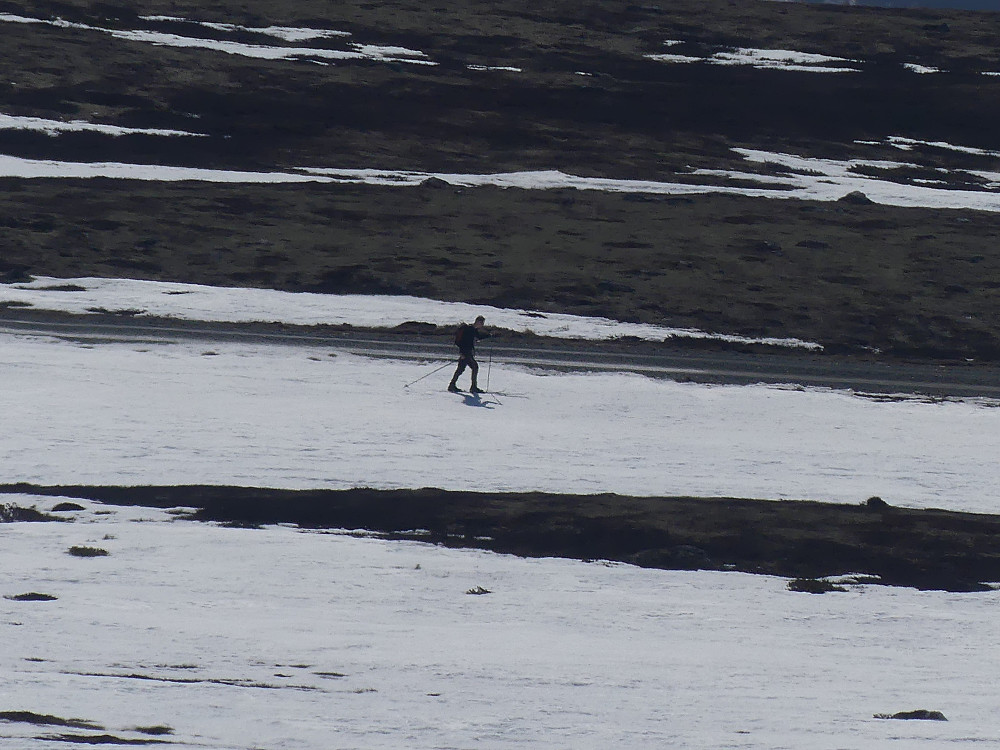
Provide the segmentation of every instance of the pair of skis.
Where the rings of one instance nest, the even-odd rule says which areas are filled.
[[[449,388],[449,392],[464,396],[470,396],[475,399],[485,396],[492,397],[499,406],[503,403],[499,400],[498,395],[505,395],[494,391],[490,391],[479,389],[475,391],[471,390],[467,392],[456,388],[455,389]]]

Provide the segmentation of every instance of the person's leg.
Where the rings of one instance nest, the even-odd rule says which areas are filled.
[[[450,391],[457,391],[457,381],[459,377],[464,371],[466,368],[466,359],[463,354],[459,359],[457,368],[449,384],[448,389]]]
[[[479,389],[477,381],[479,366],[474,358],[469,358],[469,365],[471,372],[472,385],[471,386],[471,392],[475,393],[478,392],[483,392]]]

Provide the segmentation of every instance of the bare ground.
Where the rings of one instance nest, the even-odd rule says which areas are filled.
[[[165,47],[68,26],[4,23],[0,46],[5,62],[0,113],[198,132],[199,138],[4,131],[3,153],[27,158],[108,161],[264,170],[330,166],[468,172],[557,169],[583,176],[685,180],[696,168],[747,168],[734,146],[844,159],[858,156],[919,163],[880,176],[915,185],[926,179],[949,181],[950,189],[987,189],[979,172],[1000,169],[1000,158],[921,145],[905,153],[882,144],[890,135],[994,150],[1000,99],[999,54],[1000,14],[835,7],[759,1],[681,0],[656,6],[615,2],[536,4],[513,0],[483,6],[448,0],[428,5],[407,0],[355,4],[251,2],[215,4],[150,0],[131,4],[40,0],[0,4],[0,11],[109,29],[140,29],[279,46],[286,43],[251,29],[274,24],[349,31],[357,43],[398,45],[422,51],[439,65],[262,60],[208,50]],[[28,274],[117,276],[297,290],[400,293],[764,336],[806,338],[838,351],[977,360],[1000,360],[1000,258],[997,213],[715,196],[658,197],[577,191],[459,190],[437,183],[414,189],[336,185],[267,186],[2,179],[0,279],[24,279]],[[667,65],[646,57],[667,50],[702,56],[743,47],[822,53],[857,61],[860,73],[829,75],[701,64]],[[244,31],[226,33],[183,21],[143,20],[148,15],[244,24]],[[902,64],[936,66],[948,73],[918,76]],[[517,67],[521,72],[470,70],[469,65]]]
[[[297,491],[225,486],[157,486],[151,487],[41,486],[0,484],[0,492],[19,492],[89,499],[111,504],[195,508],[189,519],[243,525],[290,523],[305,528],[364,529],[396,538],[522,555],[620,561],[651,568],[733,570],[803,579],[852,574],[874,577],[866,582],[955,591],[989,591],[988,583],[1000,581],[1000,556],[994,542],[1000,530],[1000,516],[892,507],[875,497],[860,505],[722,498],[630,497],[607,494],[596,495],[508,494],[457,492],[434,489],[383,491],[359,488],[345,491],[313,490]]]
[[[754,336],[792,337],[820,343],[830,351],[959,359],[1000,360],[1000,256],[992,247],[1000,229],[1000,214],[710,196],[665,198],[571,190],[544,192],[490,188],[330,186],[231,186],[118,182],[6,180],[0,214],[6,244],[0,262],[10,280],[28,275],[125,277],[335,293],[395,293],[500,306],[569,313]]]

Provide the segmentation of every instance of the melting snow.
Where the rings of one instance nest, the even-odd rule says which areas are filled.
[[[823,65],[827,63],[852,63],[857,61],[824,55],[783,50],[769,50],[743,48],[730,52],[718,52],[708,59],[714,64],[727,65],[747,65],[761,69],[777,69],[831,73],[850,72],[857,72],[856,68],[834,67]]]
[[[432,177],[460,187],[474,187],[484,185],[528,189],[554,189],[563,188],[671,195],[707,193],[718,193],[784,199],[835,201],[854,191],[864,192],[873,202],[889,205],[935,208],[966,208],[1000,212],[1000,195],[985,191],[939,189],[902,184],[857,173],[854,169],[864,166],[874,166],[889,169],[912,166],[895,162],[877,162],[869,160],[842,161],[812,158],[747,149],[733,149],[751,162],[775,164],[788,171],[781,174],[769,175],[733,170],[693,170],[689,176],[720,177],[761,185],[757,187],[578,177],[554,170],[480,175],[355,169],[310,168],[303,171],[332,178],[338,181],[382,185],[415,186]]]
[[[702,62],[707,58],[689,56],[685,55],[663,53],[665,54],[654,54],[646,55],[647,58],[659,62],[683,64]]]
[[[16,116],[0,114],[0,130],[31,130],[43,132],[51,136],[55,136],[63,132],[98,132],[113,136],[119,136],[136,134],[160,136],[182,136],[205,137],[205,134],[194,133],[182,131],[159,129],[122,127],[103,124],[90,123],[82,120],[75,120],[67,122],[34,117]]]
[[[830,66],[824,63],[842,63],[853,64],[857,61],[820,54],[783,50],[770,50],[747,48],[738,48],[730,51],[719,51],[708,57],[666,53],[644,55],[649,59],[660,62],[682,64],[700,62],[706,62],[711,64],[749,66],[760,69],[774,69],[803,72],[832,73],[859,72],[856,67]],[[684,43],[677,41],[667,41],[664,46],[677,46]]]
[[[306,41],[312,39],[337,38],[351,36],[349,32],[334,30],[276,26],[258,27],[251,27],[237,24],[194,21],[178,17],[150,15],[152,16],[140,16],[141,20],[188,24],[193,24],[219,31],[230,32],[245,32],[261,34],[278,38],[290,42]]]
[[[493,71],[518,72],[523,72],[521,68],[509,66],[490,66],[469,64],[466,68],[476,71]]]
[[[310,175],[273,172],[268,173],[205,169],[201,168],[100,162],[74,162],[28,159],[0,154],[0,176],[24,178],[104,178],[171,182],[187,180],[226,183],[287,183],[322,182],[327,180]]]
[[[919,74],[933,74],[942,72],[940,69],[913,63],[904,63],[903,67],[912,72]]]
[[[673,338],[708,338],[739,343],[758,343],[796,348],[821,349],[818,344],[792,339],[756,338],[644,324],[627,323],[601,318],[498,308],[482,305],[442,302],[407,296],[339,295],[282,292],[274,290],[208,287],[200,285],[121,279],[82,278],[64,279],[37,277],[34,282],[26,284],[0,285],[0,302],[31,305],[34,309],[53,310],[81,314],[93,309],[138,309],[149,315],[199,320],[232,322],[279,321],[297,325],[342,324],[376,328],[390,328],[412,320],[446,326],[482,314],[489,317],[491,325],[514,331],[530,331],[543,336],[597,340],[628,336],[657,341]],[[58,291],[67,285],[80,288],[74,291]]]
[[[901,150],[910,151],[918,147],[928,147],[959,152],[973,155],[1000,158],[1000,151],[955,145],[940,141],[927,141],[897,136],[891,136],[886,139],[885,143]],[[855,141],[861,145],[883,145],[881,141]]]
[[[671,53],[649,54],[643,55],[648,59],[660,62],[676,64],[688,64],[698,62],[720,65],[748,66],[753,68],[820,73],[844,73],[859,72],[862,61],[821,54],[786,50],[745,48],[738,48],[731,50],[720,50],[708,56],[696,56]],[[902,63],[905,69],[918,74],[929,74],[943,72],[937,68],[914,63]],[[675,47],[685,44],[685,42],[674,40],[664,41],[664,46]],[[983,75],[1000,75],[988,72]]]
[[[179,181],[184,180],[239,183],[334,182],[406,187],[417,186],[432,178],[460,187],[495,186],[530,190],[571,189],[667,195],[726,194],[763,198],[835,201],[852,192],[861,191],[875,203],[908,207],[966,209],[1000,212],[1000,198],[995,189],[1000,180],[1000,173],[967,170],[968,174],[987,180],[980,190],[938,188],[919,184],[904,184],[859,173],[858,168],[869,167],[887,170],[912,167],[917,165],[886,161],[821,159],[749,149],[733,149],[750,162],[771,164],[781,168],[780,174],[762,174],[737,170],[693,170],[684,176],[688,178],[720,178],[758,185],[753,187],[718,184],[580,177],[554,170],[484,174],[462,174],[409,171],[302,167],[296,172],[275,172],[263,173],[167,166],[113,163],[87,163],[29,159],[0,155],[0,176],[25,178],[94,177],[159,181]]]
[[[156,736],[183,748],[613,747],[770,750],[776,747],[936,748],[988,743],[1000,732],[994,685],[999,663],[994,650],[979,647],[994,635],[999,593],[963,595],[861,586],[823,597],[789,592],[781,579],[726,573],[660,571],[553,559],[530,559],[280,527],[252,530],[176,521],[162,510],[106,507],[86,502],[72,523],[0,523],[0,665],[5,691],[0,736],[15,748],[51,741],[136,743]],[[327,348],[233,343],[76,343],[21,333],[3,335],[0,448],[6,481],[50,483],[225,483],[292,488],[362,486],[795,497],[855,502],[876,493],[897,504],[995,512],[1000,410],[978,401],[879,403],[828,390],[698,386],[623,374],[563,374],[484,360],[484,377],[510,395],[477,400],[444,392],[447,370],[404,389],[403,385],[452,362],[371,359]],[[152,285],[144,293],[192,300],[194,310],[233,307],[227,292],[211,303],[208,290]],[[872,715],[916,708],[943,710],[949,722],[878,722]],[[19,722],[17,712],[79,720],[74,728]],[[60,499],[13,495],[1,500],[48,510]],[[105,557],[81,558],[66,554],[73,545],[105,549]],[[137,302],[123,285],[115,308]],[[17,601],[28,592],[48,594],[52,601]]]
[[[878,403],[831,390],[691,385],[621,373],[561,374],[492,360],[488,341],[481,347],[482,381],[510,396],[479,402],[444,392],[452,362],[429,357],[426,362],[368,358],[327,347],[212,342],[79,344],[5,333],[0,406],[7,427],[0,441],[7,480],[48,483],[214,483],[286,487],[444,487],[449,489],[749,496],[857,502],[876,494],[895,504],[996,512],[996,455],[1000,455],[1000,411],[983,399],[930,404],[912,400]],[[262,296],[259,290],[245,290],[245,303],[235,291],[167,285],[108,282],[112,308],[170,300],[190,305],[193,316],[228,319],[241,305],[250,311],[269,304],[278,318],[293,323],[317,315],[315,295]],[[456,323],[484,309],[404,299],[406,318]],[[366,323],[379,315],[380,298],[361,297],[331,299],[343,319]],[[455,459],[475,446],[488,451],[472,471],[455,471]],[[31,293],[61,299],[87,293],[36,289]],[[381,298],[388,321],[400,317],[393,298]],[[489,324],[503,324],[503,311],[486,310]],[[577,331],[604,324],[577,318]]]
[[[313,59],[330,60],[355,60],[364,59],[379,62],[397,62],[426,65],[435,65],[423,52],[402,48],[350,43],[351,50],[335,50],[324,48],[300,47],[278,47],[196,37],[146,30],[125,30],[96,27],[85,24],[68,22],[61,19],[47,20],[0,13],[0,22],[46,24],[58,27],[101,32],[119,39],[142,42],[163,46],[207,49],[235,55],[271,60]],[[284,37],[297,41],[301,37],[290,31]],[[283,33],[278,30],[275,35]]]
[[[995,649],[981,647],[994,637],[999,594],[962,595],[871,587],[820,596],[789,592],[781,579],[736,574],[662,571],[552,559],[530,559],[273,527],[255,530],[173,521],[161,510],[99,507],[87,502],[74,523],[0,525],[0,565],[4,597],[37,590],[58,597],[49,603],[0,600],[0,668],[4,681],[4,710],[81,719],[100,727],[88,730],[0,721],[0,735],[10,747],[34,748],[70,734],[78,742],[163,740],[180,748],[436,749],[449,747],[684,748],[691,750],[853,747],[877,750],[988,746],[1000,732],[994,680],[1000,665]],[[879,722],[872,714],[921,707],[942,710],[949,722]],[[70,545],[103,547],[110,555],[86,560],[65,554]],[[14,496],[3,499],[50,508],[55,499]],[[163,727],[170,735],[144,735],[138,727]],[[493,592],[482,597],[464,594],[478,585]]]

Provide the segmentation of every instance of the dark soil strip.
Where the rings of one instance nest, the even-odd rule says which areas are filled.
[[[82,729],[90,729],[97,730],[104,729],[100,725],[80,719],[66,719],[52,715],[40,714],[28,711],[0,711],[0,721],[12,723],[26,723],[38,726],[58,726]]]
[[[154,486],[150,487],[40,486],[0,484],[0,492],[17,492],[85,498],[112,504],[196,508],[189,519],[251,526],[289,522],[307,528],[365,529],[395,538],[408,538],[457,547],[472,547],[519,555],[616,560],[651,568],[732,570],[800,578],[856,573],[877,576],[886,584],[955,591],[988,590],[986,583],[1000,581],[1000,516],[936,510],[894,508],[875,498],[859,505],[724,498],[704,498],[454,492],[432,489],[384,491],[367,489],[302,491],[218,486]]]
[[[139,674],[135,673],[127,674],[101,673],[74,673],[83,676],[134,680],[180,684],[206,684],[227,686],[232,687],[262,689],[272,690],[279,689],[290,689],[308,691],[315,691],[319,688],[302,685],[277,685],[241,679],[201,678],[177,678]]]
[[[64,734],[37,738],[44,741],[64,742],[73,744],[98,745],[141,746],[159,744],[169,744],[162,740],[123,738],[108,734],[94,735]]]

